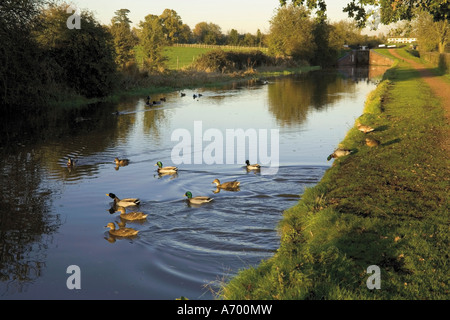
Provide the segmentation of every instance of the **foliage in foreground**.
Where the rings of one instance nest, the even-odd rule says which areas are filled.
[[[341,146],[355,151],[352,155],[337,159],[318,185],[306,190],[298,204],[285,212],[284,217],[278,226],[281,237],[280,247],[274,257],[264,261],[258,266],[243,270],[222,287],[220,297],[226,299],[448,299],[448,260],[449,256],[448,211],[449,161],[442,147],[446,127],[441,107],[421,81],[417,72],[400,63],[386,73],[385,79],[368,98],[363,114],[357,121],[377,128],[371,135],[382,142],[375,148],[368,148],[364,142],[366,135],[353,128],[349,131]],[[381,290],[368,290],[366,283],[369,276],[366,271],[371,264],[381,268]]]

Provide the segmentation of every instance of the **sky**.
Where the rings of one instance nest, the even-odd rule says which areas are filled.
[[[250,32],[254,35],[259,28],[264,33],[268,33],[270,24],[269,21],[275,13],[275,9],[279,7],[279,0],[165,0],[70,0],[76,7],[92,11],[97,19],[104,24],[109,24],[116,10],[122,9],[126,9],[130,10],[129,16],[133,26],[137,26],[139,21],[143,20],[146,15],[151,14],[160,15],[166,8],[175,10],[181,18],[192,30],[197,23],[205,21],[214,23],[219,25],[224,33],[232,29],[236,29],[240,33]],[[348,19],[347,14],[341,11],[350,0],[326,0],[327,6],[327,16],[331,22]]]

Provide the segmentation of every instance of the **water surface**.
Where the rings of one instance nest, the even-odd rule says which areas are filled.
[[[271,79],[268,84],[257,82],[240,83],[216,88],[201,88],[183,91],[187,96],[181,97],[179,92],[151,96],[152,100],[167,99],[159,106],[147,107],[143,97],[111,105],[103,105],[69,116],[59,125],[42,126],[39,138],[30,142],[26,135],[12,146],[4,147],[0,160],[2,209],[0,215],[0,299],[173,299],[183,296],[193,299],[212,299],[218,284],[240,270],[271,257],[280,244],[276,228],[284,210],[296,204],[305,188],[315,185],[331,164],[326,159],[361,114],[367,94],[376,86],[367,79],[367,72],[349,74],[335,71],[321,72]],[[232,163],[195,163],[196,150],[192,147],[191,163],[178,164],[178,175],[158,176],[154,164],[160,160],[165,165],[173,165],[171,154],[178,141],[171,141],[172,133],[178,129],[186,129],[195,143],[195,124],[199,121],[204,132],[211,128],[225,135],[226,129],[279,130],[279,167],[276,175],[248,172],[237,159]],[[112,202],[105,194],[110,192],[120,197],[137,197],[141,199],[139,210],[149,214],[145,221],[125,224],[140,231],[135,239],[113,239],[104,227],[108,223],[121,221],[117,213],[109,213]],[[81,289],[68,290],[66,268],[75,264],[81,269]],[[215,201],[199,207],[188,206],[183,195],[189,190],[195,195],[210,195]],[[216,193],[212,182],[216,177],[222,181],[239,180],[242,186],[238,192],[222,191]],[[115,157],[130,159],[130,165],[117,168],[113,161]],[[77,159],[77,165],[71,169],[66,167],[67,156]],[[257,146],[248,144],[245,151],[249,157]],[[201,147],[206,148],[211,142],[203,141]],[[224,144],[223,158],[228,152]],[[195,100],[193,94],[203,94]]]

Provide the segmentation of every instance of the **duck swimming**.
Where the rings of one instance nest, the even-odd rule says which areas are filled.
[[[240,186],[240,182],[236,181],[237,180],[228,182],[220,183],[219,179],[216,179],[211,183],[216,184],[217,189],[218,188],[225,189],[235,189],[239,187]]]
[[[124,207],[118,207],[117,210],[121,212],[120,217],[126,220],[132,221],[135,220],[142,220],[144,219],[149,215],[142,212],[137,212],[135,211],[127,213]]]
[[[351,150],[338,148],[331,154],[327,157],[327,161],[329,161],[333,158],[337,158],[351,154],[352,152]]]
[[[114,160],[117,166],[125,166],[129,164],[129,159],[123,159],[115,158],[115,160]]]
[[[115,224],[111,222],[112,223],[108,223],[106,227],[105,225],[105,228],[110,228],[109,233],[110,235],[118,237],[130,237],[135,236],[140,232],[132,228],[122,227],[118,229],[116,229]]]
[[[246,168],[249,170],[258,170],[262,167],[258,164],[250,164],[249,160],[246,160]]]
[[[210,202],[214,199],[206,196],[199,196],[193,197],[191,192],[189,191],[188,190],[185,194],[185,195],[188,199],[189,203],[194,204],[201,204]]]
[[[125,207],[132,206],[136,206],[140,204],[140,200],[137,198],[130,198],[120,199],[113,193],[108,193],[110,194],[105,194],[114,200],[114,204],[118,207]]]
[[[77,160],[74,160],[69,157],[67,162],[67,166],[69,167],[73,167],[75,165],[76,161]]]
[[[163,167],[162,163],[163,162],[159,161],[154,165],[159,167],[157,168],[158,173],[176,173],[178,170],[178,168],[174,166],[169,166]]]

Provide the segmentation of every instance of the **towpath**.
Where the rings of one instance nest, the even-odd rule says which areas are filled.
[[[388,49],[391,54],[399,59],[408,63],[419,72],[421,76],[424,80],[426,84],[430,87],[432,91],[441,101],[442,107],[444,108],[447,121],[447,125],[450,123],[450,84],[432,72],[426,65],[422,64],[410,59],[405,58],[399,55],[395,49]],[[450,154],[450,139],[449,137],[450,133],[447,129],[447,137],[444,142],[444,147]]]

